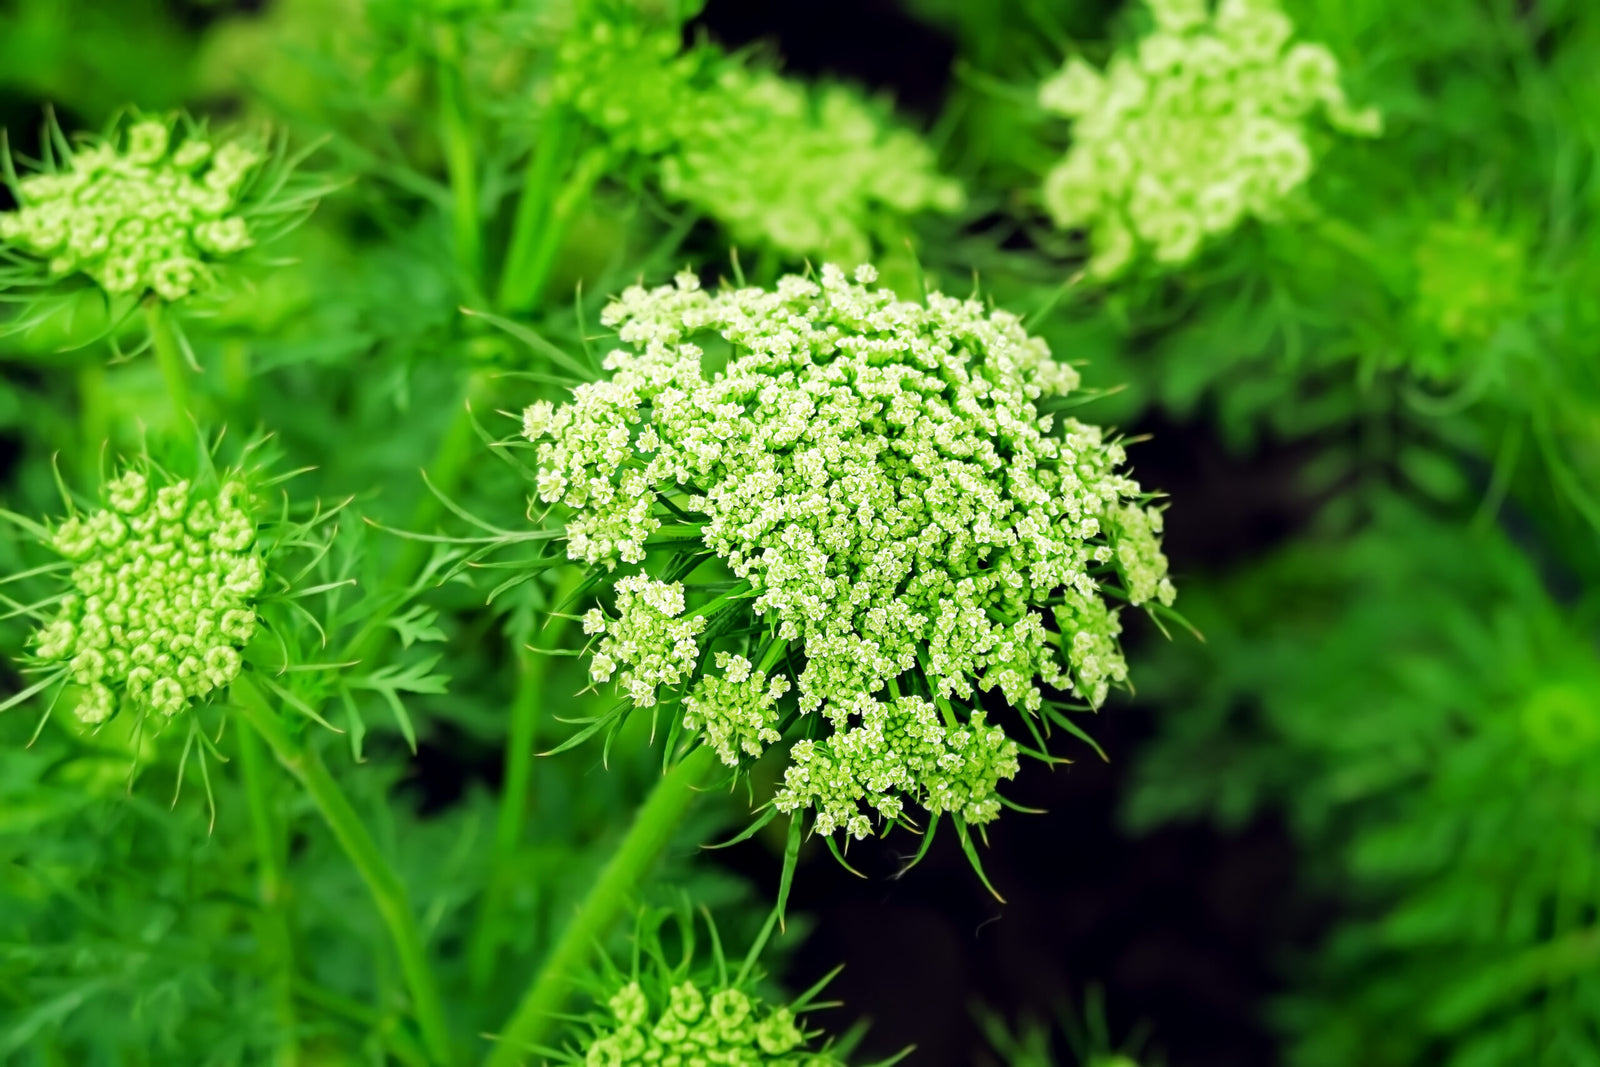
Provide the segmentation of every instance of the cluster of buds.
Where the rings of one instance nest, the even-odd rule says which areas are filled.
[[[1078,375],[1009,313],[934,292],[914,303],[875,283],[875,270],[824,264],[817,279],[788,275],[774,287],[704,291],[689,273],[670,286],[627,289],[601,316],[623,342],[604,359],[610,378],[578,386],[564,405],[541,402],[524,411],[523,430],[538,445],[537,500],[563,509],[569,558],[608,570],[643,565],[615,581],[615,612],[596,607],[585,616],[594,682],[616,680],[636,708],[682,698],[683,722],[728,765],[739,766],[796,732],[778,809],[816,811],[816,829],[866,836],[874,816],[897,821],[907,801],[976,826],[998,815],[997,784],[1016,774],[1019,749],[979,706],[979,694],[994,691],[1023,715],[1048,717],[1068,694],[1097,706],[1127,674],[1118,641],[1120,603],[1166,607],[1176,596],[1161,547],[1162,511],[1124,470],[1124,448],[1100,428],[1040,409],[1077,389]],[[742,585],[710,600],[649,547],[703,545]],[[714,342],[727,345],[726,363],[708,373],[703,355]]]
[[[792,688],[789,679],[781,674],[769,675],[754,668],[746,657],[719,650],[715,656],[715,663],[721,674],[704,673],[684,700],[684,727],[701,733],[727,766],[737,766],[742,757],[760,757],[765,745],[780,742],[778,700]]]
[[[736,1067],[840,1067],[836,1057],[805,1051],[805,1037],[789,1007],[770,1007],[738,988],[728,987],[706,990],[690,979],[668,987],[664,1003],[654,1004],[638,980],[626,984],[606,1001],[612,1022],[587,1045],[582,1063],[587,1067],[628,1067],[639,1064],[724,1064]]]
[[[607,683],[620,665],[623,671],[617,682],[637,707],[654,706],[658,688],[675,685],[693,671],[700,654],[696,639],[707,623],[703,617],[682,618],[685,608],[682,584],[655,581],[642,574],[621,579],[616,585],[616,619],[608,619],[598,607],[585,614],[582,625],[586,634],[601,634],[600,645],[591,660],[591,678],[597,683]]]
[[[42,663],[59,665],[67,679],[82,690],[76,713],[85,724],[103,724],[120,708],[141,716],[153,712],[166,719],[231,682],[241,670],[240,652],[257,630],[254,602],[264,587],[264,565],[256,547],[256,524],[244,509],[248,492],[241,482],[227,481],[211,494],[198,491],[186,481],[157,486],[149,473],[131,469],[106,485],[108,508],[64,521],[52,533],[51,546],[72,563],[71,592],[60,600],[56,616],[34,635],[34,653]]]
[[[59,168],[23,177],[14,186],[19,209],[0,215],[0,243],[42,262],[51,279],[83,273],[110,295],[139,294],[152,290],[163,301],[179,301],[210,283],[209,263],[245,250],[255,242],[238,203],[249,178],[266,156],[258,149],[236,141],[217,145],[193,133],[179,142],[166,122],[142,121],[130,125],[120,148],[114,139],[91,144],[70,152]]]
[[[1426,226],[1412,249],[1416,284],[1413,317],[1446,340],[1482,346],[1502,323],[1523,313],[1529,302],[1531,283],[1528,250],[1520,234],[1500,228],[1471,200],[1462,200],[1451,217],[1435,219]]]
[[[956,212],[965,201],[960,183],[939,173],[933,151],[919,135],[888,122],[881,111],[854,89],[841,85],[813,85],[786,78],[768,69],[743,65],[708,46],[683,52],[678,32],[614,17],[601,19],[564,41],[552,90],[554,97],[601,131],[618,152],[647,159],[657,165],[664,194],[719,221],[739,243],[771,248],[794,258],[820,257],[852,262],[870,255],[874,240],[901,220],[923,212]]]
[[[1339,63],[1324,45],[1289,41],[1295,29],[1274,0],[1222,0],[1213,15],[1206,0],[1148,0],[1157,28],[1131,51],[1116,55],[1103,73],[1076,56],[1039,89],[1042,108],[1073,120],[1073,144],[1067,155],[1046,177],[1041,196],[1056,225],[1089,229],[1093,246],[1089,272],[1104,279],[1122,273],[1146,247],[1158,263],[1170,266],[1189,261],[1207,239],[1229,232],[1248,216],[1270,221],[1312,172],[1313,155],[1308,139],[1308,119],[1320,110],[1334,129],[1351,135],[1376,136],[1382,128],[1378,111],[1351,107],[1339,82]]]

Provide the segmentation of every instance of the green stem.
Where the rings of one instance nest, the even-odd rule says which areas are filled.
[[[92,357],[78,368],[77,379],[83,454],[83,468],[91,484],[99,481],[99,456],[110,435],[110,420],[107,399],[106,367],[103,360]]]
[[[299,746],[284,727],[277,713],[250,674],[240,674],[231,685],[232,695],[240,715],[272,749],[279,762],[301,782],[329,828],[367,886],[380,915],[387,926],[413,1001],[413,1007],[425,1047],[434,1064],[449,1064],[454,1061],[453,1048],[441,1001],[405,888],[384,857],[355,810],[312,748]]]
[[[565,187],[555,200],[547,220],[529,257],[526,268],[526,289],[519,294],[519,303],[509,310],[529,310],[541,300],[549,283],[553,268],[574,220],[611,161],[610,154],[600,149],[592,149],[579,162],[568,177]]]
[[[440,137],[453,198],[452,223],[458,262],[469,287],[475,294],[480,287],[482,255],[477,163],[470,123],[467,116],[461,82],[461,63],[458,31],[454,25],[445,25],[440,30],[437,76],[438,81]]]
[[[501,920],[519,864],[522,838],[529,801],[537,726],[541,717],[543,692],[548,676],[549,657],[524,649],[518,656],[518,685],[511,709],[510,728],[506,744],[504,780],[499,807],[491,869],[468,951],[469,975],[473,989],[481,991],[487,989],[494,970],[501,941]]]
[[[229,400],[234,404],[240,404],[247,395],[251,380],[251,362],[249,346],[242,340],[235,339],[225,342],[222,351],[222,365],[224,386]]]
[[[283,1067],[290,1067],[299,1061],[296,1040],[297,1025],[294,1004],[294,957],[286,906],[285,861],[282,838],[272,808],[270,769],[256,733],[242,729],[237,742],[241,769],[255,842],[262,912],[259,919],[259,933],[275,982],[280,1043],[275,1062]]]
[[[596,942],[605,936],[627,902],[670,841],[716,761],[712,749],[700,745],[661,778],[637,814],[631,828],[588,893],[500,1033],[485,1063],[489,1067],[514,1067],[524,1061],[527,1049],[542,1044],[574,988],[574,981]]]
[[[181,426],[186,416],[194,413],[190,378],[193,372],[181,352],[162,303],[154,299],[145,301],[143,310],[152,344],[178,424]]]
[[[526,166],[524,184],[518,200],[510,243],[505,257],[498,291],[497,306],[502,313],[526,312],[536,301],[539,288],[538,270],[533,261],[548,223],[555,198],[553,192],[563,166],[569,159],[576,129],[572,116],[564,109],[551,111],[542,124],[534,150]]]

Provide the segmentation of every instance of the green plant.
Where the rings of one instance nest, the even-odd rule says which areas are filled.
[[[904,220],[921,212],[958,210],[964,202],[959,184],[937,173],[931,150],[912,132],[887,125],[883,112],[845,85],[807,86],[705,44],[681,53],[676,26],[649,26],[640,19],[613,10],[565,38],[550,89],[557,101],[600,131],[616,154],[651,162],[663,195],[718,219],[734,242],[758,252],[771,249],[790,262],[809,256],[854,264],[904,234]]]
[[[1050,725],[1082,734],[1040,684],[1096,707],[1127,672],[1115,640],[1121,628],[1105,596],[1164,609],[1175,596],[1159,547],[1160,515],[1133,481],[1117,472],[1124,451],[1095,427],[1045,411],[1071,402],[1076,377],[1008,315],[930,293],[923,304],[900,301],[863,266],[852,283],[832,264],[815,280],[788,275],[774,289],[705,293],[689,273],[671,287],[630,289],[603,316],[635,350],[616,349],[604,359],[611,378],[577,388],[570,404],[536,403],[523,414],[523,435],[538,443],[538,499],[563,508],[567,557],[604,568],[590,586],[630,564],[644,567],[612,579],[613,604],[586,612],[582,629],[596,639],[589,673],[597,684],[616,679],[627,700],[589,732],[610,725],[629,706],[648,709],[677,690],[685,712],[669,731],[696,730],[734,768],[797,728],[800,735],[773,811],[815,810],[814,830],[863,838],[872,831],[863,804],[891,823],[904,820],[906,801],[953,819],[961,836],[998,815],[997,783],[1015,774],[1019,747],[974,704],[977,693],[997,690],[1024,714],[1040,759]]]
[[[990,1012],[981,1012],[979,1017],[997,1063],[1010,1067],[1053,1067],[1070,1062],[1078,1067],[1139,1067],[1140,1063],[1160,1063],[1159,1059],[1137,1055],[1145,1037],[1137,1034],[1113,1045],[1106,1016],[1103,987],[1092,985],[1086,993],[1081,1011],[1070,1005],[1057,1009],[1058,1021],[1054,1024],[1028,1018],[1013,1032],[1002,1015]],[[1057,1031],[1064,1037],[1071,1059],[1061,1059],[1056,1052]]]
[[[1575,1062],[1594,1042],[1594,871],[1585,857],[1600,810],[1589,752],[1600,742],[1591,604],[1557,604],[1530,562],[1501,535],[1467,532],[1396,500],[1385,500],[1371,526],[1349,540],[1302,544],[1210,591],[1193,614],[1218,652],[1203,664],[1170,662],[1160,681],[1184,691],[1190,712],[1147,757],[1129,815],[1137,824],[1200,814],[1236,824],[1268,809],[1284,810],[1322,886],[1345,902],[1317,958],[1293,964],[1297,989],[1278,1004],[1277,1020],[1293,1036],[1291,1063],[1438,1063]],[[1180,767],[1219,767],[1215,776],[1181,775]]]
[[[1264,1012],[1292,1062],[1588,1064],[1594,1044],[1594,530],[1600,526],[1594,174],[1600,154],[1591,70],[1600,21],[1582,0],[1152,0],[868,5],[811,37],[728,43],[737,20],[774,14],[688,0],[23,1],[0,13],[0,1061],[55,1064],[843,1063],[884,1056],[911,1040],[877,994],[881,1029],[827,1027],[802,938],[838,910],[809,856],[905,880],[862,908],[901,908],[934,886],[1016,990],[1049,990],[1050,922],[992,939],[985,920],[1066,913],[1094,927],[1115,1002],[1151,1019],[1174,1063],[1205,1052],[1171,1003],[1140,1000],[1151,954],[1089,899],[1122,890],[1120,871],[1056,840],[1029,850],[1029,796],[1138,768],[1129,820],[1141,827],[1211,815],[1225,832],[1281,811],[1298,855],[1293,898],[1332,905],[1328,930],[1272,960],[1285,991]],[[1047,1063],[1069,1054],[1112,1067],[1117,1051],[1097,997],[1046,1027],[1051,1004],[1017,1001],[906,1061]],[[817,971],[904,948],[869,923]],[[1130,697],[1150,716],[1144,730],[1107,731],[1103,717]],[[1206,641],[1141,642],[1194,611]],[[905,16],[881,42],[862,40],[887,7]],[[1129,456],[1175,499],[1147,491],[1127,473]],[[1238,514],[1287,520],[1261,533]]]

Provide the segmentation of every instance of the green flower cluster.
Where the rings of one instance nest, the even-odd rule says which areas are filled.
[[[798,752],[785,802],[829,812],[822,825],[865,826],[844,816],[853,799],[892,817],[900,810],[889,789],[976,821],[994,816],[993,783],[1014,773],[1016,749],[977,713],[963,726],[949,700],[996,689],[1031,716],[1044,706],[1042,684],[1098,704],[1127,672],[1116,639],[1120,627],[1103,582],[1132,604],[1171,603],[1174,593],[1159,546],[1160,514],[1120,468],[1124,450],[1095,426],[1041,412],[1039,403],[1069,395],[1079,378],[1010,314],[934,293],[923,303],[901,301],[862,266],[854,283],[832,264],[816,280],[788,275],[771,291],[749,288],[707,294],[688,273],[673,286],[627,290],[602,315],[628,345],[605,358],[610,379],[579,386],[565,406],[534,405],[523,427],[539,443],[537,491],[542,502],[566,507],[569,558],[599,565],[640,564],[668,509],[703,524],[688,529],[751,590],[737,607],[764,618],[778,643],[798,642],[806,663],[795,680],[801,716],[822,712],[834,734]],[[670,671],[654,665],[628,682],[636,703],[645,695],[638,682],[677,682],[696,648],[664,628],[683,611],[682,587],[674,585],[647,622],[637,623],[639,590],[661,583],[633,575],[618,581],[618,623],[591,611],[592,632],[607,631],[595,677],[609,673],[612,660],[640,661],[652,639]],[[773,739],[776,692],[765,678],[754,683],[760,699],[744,720],[713,712],[733,685],[752,685],[743,663],[723,681],[698,679],[689,724],[706,730],[727,763]],[[727,348],[726,365],[708,376],[703,342]]]
[[[44,263],[52,279],[82,272],[112,296],[153,291],[164,301],[179,301],[209,283],[208,262],[242,251],[253,243],[250,229],[238,210],[239,196],[252,171],[266,158],[260,151],[240,143],[213,144],[193,134],[176,145],[165,122],[141,121],[129,126],[123,148],[107,141],[70,152],[64,169],[30,175],[15,183],[19,210],[0,214],[0,242]]]
[[[639,981],[629,982],[607,1000],[613,1023],[594,1038],[585,1050],[584,1067],[632,1067],[643,1064],[677,1067],[724,1065],[731,1067],[839,1067],[839,1061],[831,1056],[805,1051],[805,1037],[789,1007],[771,1008],[737,988],[720,988],[707,994],[693,980],[686,980],[668,988],[665,1002],[654,1006]]]
[[[637,707],[649,707],[657,702],[657,688],[674,686],[694,669],[700,654],[695,638],[705,629],[706,621],[703,617],[680,618],[686,608],[682,584],[657,582],[641,574],[620,579],[615,586],[617,619],[608,619],[600,608],[591,609],[582,620],[585,634],[604,634],[591,660],[591,678],[600,684],[611,679],[619,664],[624,668],[617,681]]]
[[[763,753],[764,745],[780,742],[778,700],[792,688],[789,679],[782,675],[770,676],[754,668],[746,657],[718,650],[714,662],[723,675],[704,674],[684,699],[684,727],[700,732],[727,766],[736,766],[742,755],[758,758]]]
[[[922,212],[958,210],[964,199],[959,183],[938,174],[932,152],[914,132],[889,127],[856,91],[840,85],[808,86],[766,70],[737,65],[709,47],[680,54],[677,34],[602,20],[587,31],[573,32],[562,49],[555,95],[604,132],[618,150],[657,159],[664,194],[721,221],[736,241],[773,248],[792,257],[814,255],[855,262],[870,256],[872,239],[894,220]]]
[[[1147,0],[1157,26],[1131,53],[1117,54],[1103,73],[1075,56],[1039,90],[1041,106],[1074,121],[1072,149],[1045,179],[1041,196],[1058,226],[1088,228],[1094,249],[1088,270],[1101,279],[1120,274],[1146,246],[1159,264],[1174,265],[1192,259],[1206,238],[1225,234],[1249,216],[1270,220],[1313,170],[1306,120],[1320,109],[1335,130],[1370,137],[1381,132],[1379,112],[1351,108],[1340,85],[1338,62],[1325,46],[1305,42],[1288,45],[1294,28],[1275,0],[1222,0],[1213,16],[1206,0]]]
[[[810,807],[816,812],[815,831],[826,834],[840,828],[858,839],[870,834],[871,822],[859,809],[864,802],[891,821],[903,815],[905,795],[933,814],[954,813],[970,824],[985,824],[998,816],[1000,805],[995,793],[1000,781],[1014,778],[1019,766],[1017,747],[998,726],[988,725],[984,711],[973,711],[969,723],[949,731],[932,704],[919,697],[902,697],[889,704],[877,704],[865,710],[859,724],[836,733],[824,747],[805,739],[794,744],[783,784],[774,801],[777,810],[787,813]]]
[[[60,665],[67,678],[84,691],[76,713],[85,724],[103,724],[121,707],[141,715],[153,711],[170,718],[194,701],[230,684],[241,668],[240,650],[254,635],[258,620],[252,605],[264,586],[264,564],[255,549],[256,525],[241,505],[247,493],[241,482],[226,482],[213,494],[196,493],[187,481],[156,487],[146,472],[131,469],[106,485],[108,508],[63,522],[52,534],[50,545],[72,563],[71,592],[60,600],[57,615],[34,636],[34,653],[41,662]]]

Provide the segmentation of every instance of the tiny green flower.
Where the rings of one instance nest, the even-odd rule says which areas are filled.
[[[1339,82],[1339,63],[1323,45],[1301,42],[1286,48],[1294,28],[1273,0],[1222,0],[1213,16],[1205,0],[1148,0],[1157,28],[1130,50],[1116,55],[1102,73],[1075,56],[1039,88],[1040,106],[1073,121],[1073,146],[1045,178],[1041,197],[1057,226],[1087,228],[1093,248],[1089,271],[1106,279],[1124,272],[1144,250],[1160,265],[1174,266],[1191,260],[1208,239],[1227,233],[1248,217],[1271,220],[1314,168],[1306,123],[1319,109],[1333,128],[1351,135],[1376,136],[1382,128],[1378,111],[1352,109]]]
[[[701,733],[726,765],[736,766],[742,756],[756,757],[761,755],[765,745],[780,742],[778,699],[791,689],[789,680],[781,674],[769,677],[763,672],[753,670],[750,661],[742,656],[719,650],[714,661],[723,675],[705,673],[684,700],[684,725]]]

